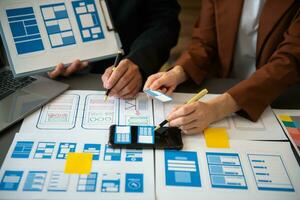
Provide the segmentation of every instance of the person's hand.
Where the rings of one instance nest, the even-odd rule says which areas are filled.
[[[158,90],[162,92],[168,94],[166,95],[171,95],[172,93],[179,84],[183,82],[187,79],[187,76],[181,66],[175,66],[174,68],[169,71],[165,72],[160,72],[149,76],[144,86],[144,90],[150,89],[153,90]]]
[[[169,121],[169,125],[172,126],[179,127],[183,133],[188,134],[197,134],[204,130],[211,123],[222,119],[230,114],[239,110],[239,106],[237,105],[235,101],[228,93],[224,93],[224,94],[217,97],[209,101],[205,102],[200,102],[200,101],[189,104],[184,105],[175,107],[168,116],[167,119]]]
[[[71,65],[67,67],[64,67],[64,65],[62,63],[58,64],[54,70],[48,73],[48,76],[51,78],[57,78],[58,76],[62,76],[67,77],[76,72],[82,70],[88,66],[88,62],[86,61],[81,62],[81,61],[77,59],[78,60],[73,61]]]
[[[112,70],[112,66],[106,69],[104,74],[102,75],[102,79],[104,88],[109,89],[111,89],[109,96],[113,96],[118,97],[123,99],[127,99],[134,98],[138,93],[142,86],[142,76],[139,70],[139,67],[130,60],[128,59],[123,59],[119,64],[115,69],[116,70]]]

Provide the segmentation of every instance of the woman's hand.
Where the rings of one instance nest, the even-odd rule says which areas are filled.
[[[167,117],[170,126],[175,126],[180,128],[184,134],[196,134],[200,133],[206,128],[213,122],[217,121],[239,110],[239,106],[237,105],[235,101],[228,93],[225,93],[209,101],[205,102],[200,102],[200,101],[189,104],[184,105],[175,107],[172,111]]]
[[[179,84],[183,82],[187,79],[187,76],[181,66],[175,66],[174,68],[169,71],[165,72],[160,72],[149,76],[144,86],[144,90],[150,89],[153,90],[159,90],[168,95],[171,95],[172,93]]]

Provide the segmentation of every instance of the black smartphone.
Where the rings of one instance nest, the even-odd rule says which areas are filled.
[[[111,125],[110,127],[109,140],[108,144],[114,148],[120,148],[122,147],[131,149],[142,148],[168,149],[176,149],[178,150],[183,148],[183,144],[180,129],[173,127],[163,127],[155,131],[153,126],[137,126],[115,125]]]

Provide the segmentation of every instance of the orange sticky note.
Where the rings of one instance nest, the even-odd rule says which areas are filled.
[[[229,148],[230,146],[229,142],[229,138],[227,132],[225,128],[208,128],[204,130],[204,134],[206,143],[206,146],[210,148]]]
[[[79,153],[69,152],[67,156],[64,172],[64,173],[71,174],[90,174],[92,166],[92,160],[93,154],[91,153]]]

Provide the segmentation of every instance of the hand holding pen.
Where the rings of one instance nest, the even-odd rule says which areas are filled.
[[[104,74],[102,75],[102,79],[104,87],[108,90],[106,94],[110,96],[113,96],[118,97],[123,99],[127,99],[135,97],[137,93],[138,93],[142,86],[142,77],[138,66],[129,59],[127,58],[121,60],[121,58],[116,58],[116,64],[106,70]]]
[[[208,93],[207,89],[204,89],[202,90],[185,103],[185,105],[179,107],[175,110],[169,114],[168,118],[161,123],[156,127],[156,131],[157,130],[161,127],[162,127],[169,122],[170,124],[170,126],[179,126],[179,127],[183,125],[187,126],[189,129],[193,129],[195,124],[195,109],[197,105],[194,103],[199,102],[197,101]]]

